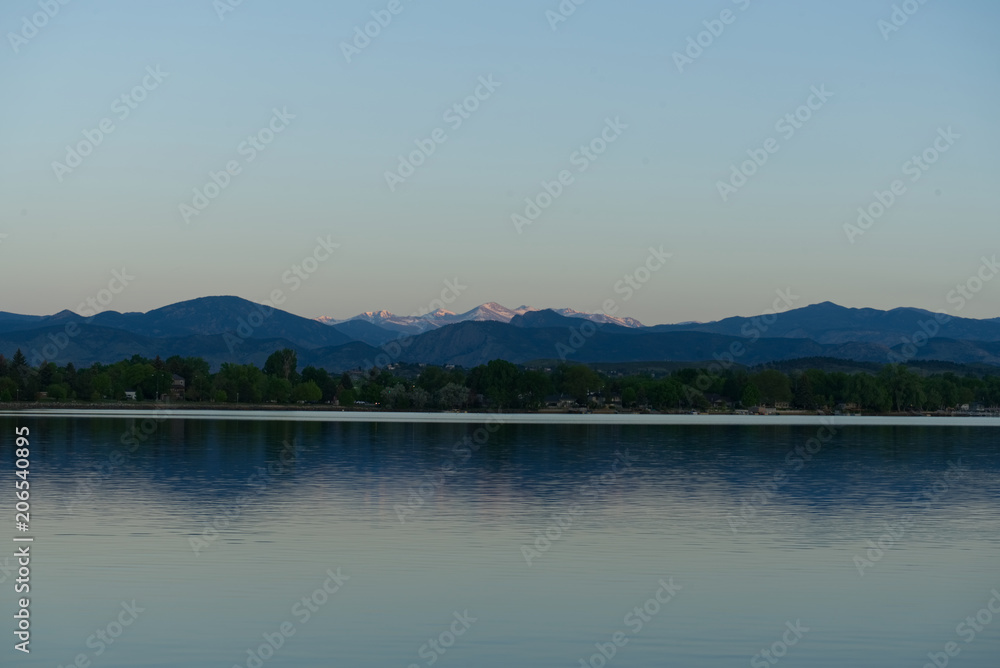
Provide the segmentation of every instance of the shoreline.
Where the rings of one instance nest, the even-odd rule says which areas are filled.
[[[486,422],[510,424],[614,425],[775,426],[816,426],[831,425],[856,426],[955,426],[1000,427],[1000,417],[897,415],[860,416],[804,414],[788,415],[685,414],[541,413],[452,413],[430,412],[350,411],[322,409],[202,409],[178,408],[165,404],[155,408],[52,408],[13,410],[0,409],[0,417],[137,418],[162,420],[173,419],[308,422],[481,424]]]

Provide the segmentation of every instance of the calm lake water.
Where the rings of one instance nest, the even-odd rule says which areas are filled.
[[[209,419],[29,418],[0,417],[5,469],[0,498],[8,513],[8,539],[14,536],[14,427],[31,428],[32,653],[16,652],[8,629],[2,665],[69,666],[79,657],[93,666],[477,667],[636,666],[854,666],[921,668],[934,658],[962,668],[996,668],[1000,663],[1000,586],[1000,429],[981,426],[813,426],[338,423]],[[0,570],[0,610],[12,628],[14,574]]]

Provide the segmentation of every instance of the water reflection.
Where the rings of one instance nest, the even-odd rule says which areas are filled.
[[[817,442],[817,426],[502,425],[487,432],[475,424],[273,422],[173,419],[145,425],[141,419],[23,419],[32,429],[39,586],[33,603],[40,640],[27,665],[64,665],[80,652],[97,661],[85,640],[126,601],[149,609],[98,660],[107,666],[246,665],[248,653],[289,619],[297,629],[265,665],[314,667],[331,658],[349,666],[426,665],[431,651],[439,665],[580,665],[620,631],[631,635],[612,657],[615,665],[743,666],[798,619],[812,630],[787,652],[789,665],[918,666],[954,636],[955,625],[980,608],[1000,581],[1000,457],[991,428],[964,427],[841,427]],[[624,618],[672,577],[679,587],[675,597],[633,635]],[[304,624],[292,606],[317,590],[337,567],[350,579]],[[962,646],[962,666],[993,666],[1000,653],[995,629]],[[444,653],[421,649],[466,611],[478,620]],[[860,575],[854,559],[882,538],[882,556]],[[910,522],[889,547],[882,535],[903,516]],[[966,469],[942,490],[950,462]],[[931,502],[914,503],[928,488],[936,493]],[[3,433],[13,433],[14,421],[0,418]],[[539,556],[525,559],[525,545]]]

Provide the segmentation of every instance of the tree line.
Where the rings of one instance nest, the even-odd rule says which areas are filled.
[[[9,361],[0,355],[0,402],[74,401],[85,402],[122,401],[132,391],[139,402],[161,399],[222,403],[335,403],[345,407],[363,406],[392,410],[537,410],[552,404],[598,409],[610,406],[632,410],[681,411],[779,406],[805,410],[832,409],[841,405],[872,413],[945,410],[976,404],[992,407],[1000,406],[1000,375],[920,374],[905,365],[887,364],[875,372],[828,372],[817,368],[787,373],[771,368],[710,371],[699,368],[686,368],[658,376],[650,373],[602,374],[583,364],[561,364],[536,370],[498,359],[471,369],[401,364],[337,375],[310,365],[299,371],[296,351],[284,348],[270,355],[261,369],[252,364],[225,363],[213,374],[207,361],[196,357],[145,358],[137,355],[113,364],[98,364],[78,369],[71,363],[61,366],[49,361],[33,369],[19,349]],[[174,387],[175,375],[184,379],[182,392]]]

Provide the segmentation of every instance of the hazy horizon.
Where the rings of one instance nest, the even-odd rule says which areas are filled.
[[[256,300],[238,295],[205,295],[201,297],[158,305],[141,311],[116,311],[120,313],[132,312],[145,313],[188,301],[203,299],[232,297],[277,308],[297,316],[312,320],[329,319],[335,321],[346,321],[365,314],[376,314],[386,310],[395,316],[411,316],[426,315],[420,309],[406,312],[395,312],[390,309],[372,308],[350,314],[332,313],[314,314],[304,313],[277,305],[267,300]],[[733,317],[751,317],[794,310],[828,303],[844,308],[857,310],[872,309],[877,307],[844,305],[826,299],[818,302],[796,303],[787,309],[783,306],[776,310],[770,306],[758,312],[734,312],[721,317],[708,320],[684,320],[648,322],[619,311],[614,317],[638,319],[645,326],[653,326],[663,324],[681,324],[691,322],[705,324]],[[546,310],[569,309],[582,313],[595,314],[605,313],[601,310],[585,311],[570,305],[538,305],[526,303],[520,303],[514,306],[493,301],[488,301],[467,306],[447,305],[444,310],[456,315],[462,315],[487,304],[497,304],[512,311],[526,307],[532,310]],[[82,313],[74,308],[66,308],[48,313],[16,313],[17,315],[40,316],[52,316],[64,311],[69,311],[85,316],[116,310],[112,308],[93,312],[85,308]],[[904,305],[887,309],[875,309],[887,311],[895,309],[920,308]],[[969,318],[979,320],[995,320],[1000,318],[988,316],[984,318]],[[945,313],[946,311],[931,311],[927,309],[920,309],[935,313]],[[0,312],[15,313],[1,308]],[[969,316],[958,316],[964,318]]]
[[[996,281],[956,310],[947,295],[976,276],[996,234],[995,160],[1000,144],[997,46],[992,34],[1000,8],[983,0],[917,4],[913,13],[895,15],[894,1],[802,5],[791,1],[724,0],[698,3],[586,2],[564,17],[558,1],[479,4],[401,0],[388,14],[389,0],[329,4],[311,0],[278,4],[200,0],[134,2],[66,2],[47,18],[36,0],[16,0],[0,6],[0,70],[14,103],[1,108],[0,225],[0,311],[52,314],[95,296],[122,270],[136,278],[106,308],[134,312],[212,294],[236,294],[258,302],[280,288],[292,313],[343,318],[378,308],[407,315],[430,303],[450,280],[468,286],[449,309],[459,312],[489,301],[600,311],[606,299],[617,299],[618,313],[648,323],[712,320],[767,310],[777,290],[792,289],[805,304],[825,301],[884,309],[908,306],[973,318],[997,318]],[[672,256],[628,300],[614,286],[646,262],[652,247]],[[296,287],[282,278],[317,250],[321,240],[338,247]],[[882,214],[858,227],[859,207]]]

